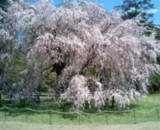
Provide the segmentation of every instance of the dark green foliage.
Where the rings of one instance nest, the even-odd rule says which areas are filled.
[[[34,102],[32,101],[28,102],[22,101],[19,103],[9,104],[12,106],[10,107],[17,108],[28,108],[26,107],[34,108],[38,109],[37,104]]]
[[[149,92],[153,93],[159,91],[160,91],[160,75],[158,74],[154,74],[150,76],[148,89],[149,91]]]
[[[83,74],[88,77],[92,77],[96,76],[96,72],[97,73],[95,69],[92,69],[85,72],[87,73]]]
[[[6,11],[6,9],[9,5],[8,0],[0,0],[0,8]]]
[[[7,0],[0,0],[0,8],[4,8],[4,5],[7,4]]]
[[[69,102],[62,102],[60,105],[59,111],[60,110],[65,112],[70,111],[70,109],[73,104]]]
[[[122,18],[126,20],[126,19],[130,19],[134,18],[140,14],[141,14],[144,20],[146,21],[150,21],[153,16],[153,14],[148,12],[147,11],[154,8],[154,6],[151,2],[151,0],[124,0],[122,5],[117,7],[122,10]]]
[[[57,76],[58,75],[54,72],[50,72],[52,73],[49,73],[47,77],[45,77],[47,78],[43,80],[41,86],[41,90],[46,92],[50,87],[54,87],[54,82],[56,82]]]
[[[152,93],[159,91],[160,91],[160,75],[158,74],[154,74],[150,76],[148,88],[149,92]],[[148,35],[150,35],[152,30],[155,30],[156,34],[156,36],[155,36],[157,40],[160,40],[160,28],[157,26],[153,24],[149,23],[147,26],[149,31],[150,29],[151,31],[146,32],[146,35],[150,36]],[[157,61],[159,65],[160,63],[160,57],[157,57]]]
[[[158,59],[157,60],[158,64],[160,64],[160,56],[156,58]]]
[[[156,25],[152,23],[147,23],[146,26],[147,27],[147,31],[144,33],[148,36],[150,36],[151,35],[154,30],[156,34],[155,37],[157,40],[160,40],[160,26],[158,25]]]
[[[160,40],[160,26],[155,29],[156,31],[156,39],[159,40]],[[159,63],[160,63],[160,62],[159,61]]]

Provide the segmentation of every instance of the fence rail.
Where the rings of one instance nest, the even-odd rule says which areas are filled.
[[[159,113],[160,107],[156,107],[149,110],[138,110],[134,109],[121,111],[109,111],[107,110],[96,113],[88,113],[83,111],[75,112],[63,112],[50,109],[48,110],[37,110],[30,108],[16,108],[2,107],[4,108],[0,108],[0,121],[19,121],[28,122],[39,123],[58,124],[84,124],[88,123],[109,124],[117,124],[134,123],[138,123],[146,121],[156,121],[160,120],[160,116]]]

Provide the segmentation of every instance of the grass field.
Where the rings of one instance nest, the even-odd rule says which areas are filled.
[[[124,113],[124,112],[107,113],[97,114],[87,114],[81,113],[79,118],[77,115],[78,114],[70,114],[65,115],[63,114],[53,113],[50,115],[49,113],[39,112],[29,112],[23,111],[25,112],[19,112],[9,111],[5,113],[4,111],[0,111],[0,121],[3,122],[3,121],[8,122],[15,122],[29,123],[27,124],[32,125],[31,123],[41,124],[48,125],[46,124],[59,125],[64,125],[62,126],[69,125],[78,125],[79,123],[82,125],[101,125],[99,124],[104,125],[110,124],[108,125],[117,124],[131,124],[144,122],[153,121],[158,121],[158,119],[160,116],[160,93],[156,93],[158,94],[152,94],[148,96],[145,98],[143,98],[141,104],[139,105],[134,102],[131,104],[130,108],[133,109],[132,111]],[[6,118],[5,116],[6,114]]]
[[[114,125],[55,125],[39,124],[30,123],[14,122],[1,122],[0,120],[0,130],[160,130],[160,122],[148,122],[136,124]]]

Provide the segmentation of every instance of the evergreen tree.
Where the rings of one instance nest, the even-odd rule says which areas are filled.
[[[146,21],[151,21],[152,16],[153,18],[153,13],[151,13],[148,11],[154,8],[154,4],[151,3],[151,0],[124,0],[122,5],[121,5],[117,8],[121,9],[122,13],[122,18],[126,20],[126,19],[130,19],[134,18],[139,15],[141,14],[141,15],[145,22]]]

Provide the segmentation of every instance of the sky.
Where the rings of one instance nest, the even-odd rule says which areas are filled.
[[[123,1],[124,0],[88,0],[90,1],[98,3],[102,5],[108,12],[112,11],[112,10],[114,7],[115,6],[121,5]],[[154,15],[153,20],[154,24],[160,24],[160,0],[151,0],[154,5],[155,8],[149,11],[150,13],[151,11]],[[62,0],[54,0],[55,4],[55,5],[59,6],[62,2]],[[34,0],[25,0],[28,1],[36,1]]]
[[[92,0],[90,1],[97,2],[103,5],[103,6],[107,11],[111,11],[114,7],[114,6],[121,5],[123,2],[123,0]],[[160,0],[151,0],[151,1],[154,5],[155,8],[149,11],[152,12],[154,14],[153,21],[155,24],[160,24]],[[56,0],[58,1],[60,0]]]

